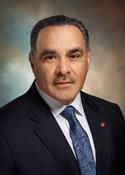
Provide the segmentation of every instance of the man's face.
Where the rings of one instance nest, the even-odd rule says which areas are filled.
[[[77,27],[72,25],[65,25],[63,26],[55,26],[47,27],[45,28],[40,31],[38,36],[36,48],[36,52],[35,56],[34,56],[30,54],[30,60],[37,83],[41,90],[42,90],[47,94],[52,97],[60,101],[64,104],[68,104],[72,102],[83,86],[88,69],[89,64],[90,60],[90,51],[85,48],[84,39],[83,35]]]

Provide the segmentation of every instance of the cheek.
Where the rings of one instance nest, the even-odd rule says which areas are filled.
[[[48,84],[53,81],[54,73],[53,69],[47,66],[48,67],[44,66],[38,66],[37,69],[37,75],[40,81],[44,81],[41,83],[45,84],[43,83]]]
[[[88,69],[86,64],[82,65],[78,67],[77,68],[76,76],[77,80],[75,80],[79,83],[78,84],[80,87],[83,86],[86,76]]]
[[[84,64],[81,64],[77,65],[74,67],[74,71],[78,79],[80,78],[84,78],[85,77],[88,70],[88,66],[86,61]]]

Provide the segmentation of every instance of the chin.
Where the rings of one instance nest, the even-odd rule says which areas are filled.
[[[77,95],[78,93],[75,91],[74,93],[73,90],[69,90],[71,91],[61,91],[57,93],[57,91],[54,95],[53,93],[53,97],[62,103],[66,105],[67,105],[73,102],[73,101]]]
[[[58,100],[65,105],[71,104],[73,101],[75,97],[69,98],[68,99],[66,95],[64,96],[66,97],[65,99],[63,95],[63,98],[59,98],[56,100]]]

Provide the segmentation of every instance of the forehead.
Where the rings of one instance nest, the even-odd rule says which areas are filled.
[[[60,26],[54,26],[46,27],[40,31],[38,36],[37,43],[37,49],[45,47],[54,47],[59,48],[57,47],[62,47],[62,50],[65,47],[77,47],[81,45],[84,45],[84,37],[82,33],[81,32],[78,27],[71,25],[64,25]]]

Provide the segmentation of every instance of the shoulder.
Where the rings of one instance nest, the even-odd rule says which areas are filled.
[[[7,113],[5,114],[10,113],[14,110],[15,111],[20,111],[20,110],[24,105],[25,107],[25,102],[26,94],[24,94],[20,96],[8,103],[2,107],[0,109],[0,115],[4,113]]]
[[[111,120],[115,122],[120,121],[118,122],[125,123],[124,117],[118,104],[110,102],[102,98],[97,97],[86,93],[85,92],[81,92],[81,98],[83,99],[84,103],[88,104],[89,108],[90,107],[99,113],[99,115],[105,117],[103,118],[107,118],[107,120]]]
[[[14,127],[17,123],[19,126],[20,120],[22,120],[24,118],[27,110],[26,99],[26,94],[23,95],[19,97],[18,97],[4,106],[0,108],[0,129],[4,127],[4,126],[9,127],[9,125],[12,125]]]
[[[81,96],[86,102],[94,104],[98,107],[104,106],[105,108],[105,106],[107,107],[110,106],[108,107],[112,107],[116,106],[114,107],[119,106],[115,103],[111,102],[99,97],[91,95],[87,93],[83,92],[81,92]]]

